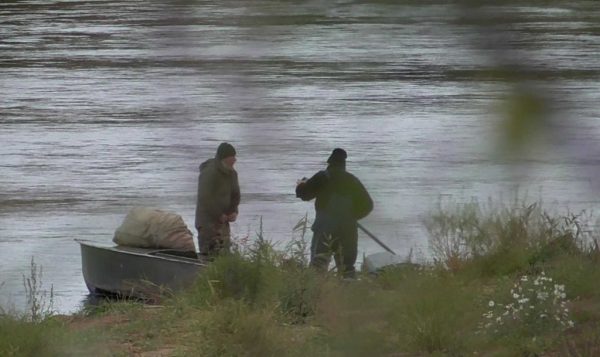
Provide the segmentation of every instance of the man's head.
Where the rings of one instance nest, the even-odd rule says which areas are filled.
[[[347,154],[345,150],[340,148],[335,148],[332,152],[327,161],[328,165],[345,165]]]
[[[236,151],[234,147],[230,144],[226,142],[224,142],[219,145],[215,158],[216,156],[216,159],[221,161],[228,166],[232,168],[236,161]]]

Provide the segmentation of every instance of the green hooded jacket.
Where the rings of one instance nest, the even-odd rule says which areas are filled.
[[[202,163],[199,168],[200,172],[198,182],[197,199],[195,221],[195,227],[197,228],[218,222],[222,214],[230,214],[238,211],[238,206],[240,202],[240,190],[237,172],[232,168],[225,167],[220,160],[213,158]]]

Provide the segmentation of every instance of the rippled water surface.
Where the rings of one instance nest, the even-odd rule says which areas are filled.
[[[76,237],[108,243],[130,206],[145,205],[178,212],[192,228],[198,163],[212,156],[219,141],[230,141],[236,146],[243,197],[238,221],[233,228],[237,236],[254,235],[262,216],[266,238],[286,244],[295,223],[313,208],[294,197],[295,180],[320,170],[333,147],[345,147],[349,153],[348,170],[359,176],[374,198],[377,208],[363,223],[401,255],[414,248],[426,251],[427,239],[420,221],[442,195],[460,200],[512,194],[516,188],[565,209],[593,208],[598,203],[598,104],[600,100],[600,9],[594,1],[548,2],[471,9],[442,2],[360,1],[187,1],[39,1],[2,1],[0,7],[0,249],[0,303],[24,304],[22,281],[32,257],[44,270],[43,284],[54,287],[56,307],[60,312],[76,311],[86,294]],[[498,158],[499,99],[515,86],[489,69],[514,63],[535,93],[546,96],[555,108],[540,144],[515,165]],[[382,251],[371,239],[361,235],[359,255]]]

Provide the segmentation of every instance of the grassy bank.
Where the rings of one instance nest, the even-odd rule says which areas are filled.
[[[364,276],[358,281],[341,281],[333,275],[321,276],[306,268],[305,245],[297,241],[281,252],[259,236],[255,243],[241,247],[232,255],[219,258],[190,290],[177,295],[165,297],[159,307],[130,302],[110,302],[72,316],[46,316],[36,319],[4,313],[0,319],[0,355],[93,355],[308,356],[464,356],[468,355],[519,356],[595,356],[600,354],[600,260],[595,231],[587,227],[588,217],[581,215],[550,215],[537,204],[502,205],[473,203],[439,208],[425,223],[429,233],[433,261],[426,265],[414,265],[388,269],[376,277]]]

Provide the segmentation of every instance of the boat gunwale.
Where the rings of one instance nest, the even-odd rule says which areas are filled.
[[[143,249],[147,249],[147,252],[142,252],[130,251],[126,249],[119,249],[119,246],[105,246],[100,243],[84,239],[75,239],[76,242],[83,246],[99,249],[136,256],[142,257],[159,259],[179,263],[183,263],[192,265],[196,265],[200,267],[206,267],[208,264],[199,260],[195,260],[191,258],[183,257],[159,255],[155,255],[155,253],[159,253],[163,251],[169,251],[174,249],[159,249],[149,248],[129,247],[123,246],[124,248]]]

